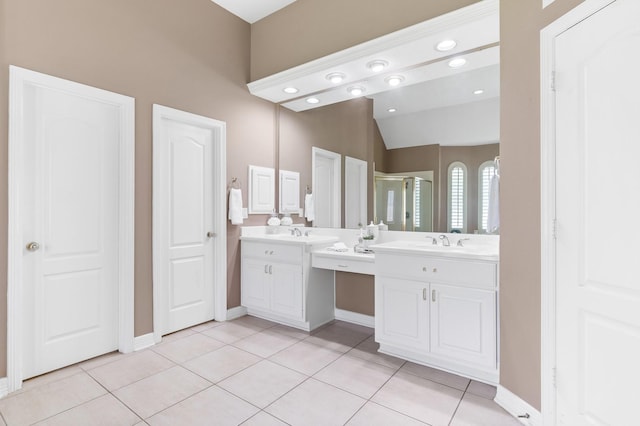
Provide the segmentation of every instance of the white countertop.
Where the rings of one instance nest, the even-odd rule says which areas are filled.
[[[357,260],[361,261],[374,263],[375,259],[375,255],[372,253],[360,253],[354,252],[352,248],[347,251],[337,252],[339,251],[330,250],[326,248],[314,250],[313,255],[316,256],[326,257],[350,260]]]
[[[258,234],[254,235],[249,235],[241,236],[239,240],[246,241],[251,241],[275,243],[286,244],[315,245],[318,244],[329,244],[340,240],[337,236],[320,235],[296,236],[285,234]]]
[[[465,246],[461,247],[454,244],[448,247],[440,245],[434,245],[428,241],[404,240],[397,240],[370,246],[376,253],[385,253],[392,254],[397,253],[416,254],[452,258],[459,258],[476,260],[499,261],[499,249],[497,245],[475,244],[473,242],[465,241]]]

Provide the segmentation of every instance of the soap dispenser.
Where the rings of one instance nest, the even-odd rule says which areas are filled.
[[[374,240],[377,239],[379,234],[379,230],[378,226],[373,223],[373,221],[371,221],[371,222],[367,227],[367,231],[369,235],[372,235]]]

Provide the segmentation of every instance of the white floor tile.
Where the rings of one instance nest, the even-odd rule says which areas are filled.
[[[202,334],[197,333],[185,337],[156,347],[152,347],[151,349],[177,363],[182,363],[225,346],[225,343]]]
[[[213,383],[216,383],[260,361],[260,357],[239,349],[232,346],[226,346],[222,348],[199,357],[185,363],[184,367],[190,370]]]
[[[299,340],[280,333],[274,332],[269,329],[259,333],[255,334],[238,341],[233,344],[236,347],[261,357],[266,358],[300,341]]]
[[[284,366],[311,376],[341,356],[342,352],[327,348],[322,347],[306,341],[301,341],[272,356],[270,360]]]
[[[470,380],[467,378],[430,367],[417,364],[410,362],[406,362],[401,369],[402,372],[409,373],[419,377],[439,383],[462,391],[466,390]]]
[[[398,426],[422,426],[427,424],[424,423],[382,406],[371,402],[368,402],[355,414],[347,424],[350,426],[387,426],[391,425]]]
[[[175,365],[175,364],[166,358],[150,350],[145,350],[87,371],[92,377],[109,390],[112,391],[167,369]]]
[[[136,425],[142,420],[111,394],[107,394],[66,411],[36,424],[40,426],[79,426],[90,425],[94,426],[121,425]]]
[[[460,404],[451,423],[451,426],[521,426],[521,423],[494,402],[482,397],[467,393]]]
[[[342,356],[319,372],[314,375],[314,378],[367,399],[371,398],[392,376],[396,370],[385,366],[370,362],[354,357]]]
[[[289,424],[295,426],[316,426],[343,425],[365,404],[366,400],[332,386],[310,378],[265,409],[269,413]]]

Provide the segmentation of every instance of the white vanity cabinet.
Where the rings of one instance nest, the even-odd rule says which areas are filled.
[[[375,340],[380,343],[380,351],[413,361],[491,383],[498,383],[497,339],[497,262],[468,259],[453,259],[424,254],[394,253],[378,250],[376,254],[375,300],[376,305],[375,326]]]
[[[299,243],[292,239],[267,241],[253,240],[243,238],[241,248],[241,305],[246,307],[249,314],[308,331],[334,319],[334,291],[333,286],[326,284],[332,282],[329,271],[311,269],[311,245],[305,244],[302,238]]]

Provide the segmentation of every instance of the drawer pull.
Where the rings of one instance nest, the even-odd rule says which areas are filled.
[[[433,268],[432,272],[433,270],[433,273],[437,273],[437,268]]]
[[[274,252],[272,249],[269,253],[269,255],[273,255],[274,253]]]
[[[268,255],[268,250],[265,250],[264,254],[267,255]]]
[[[272,272],[272,265],[269,265],[269,273],[271,276]]]
[[[435,302],[436,300],[436,291],[434,290],[432,290],[432,301]]]
[[[350,266],[348,265],[338,264],[337,266],[341,268],[347,268]]]
[[[422,269],[423,272],[426,272],[427,270],[426,266],[425,268],[424,266]]]
[[[265,264],[264,268],[264,272],[265,274],[268,273],[268,265]]]
[[[426,302],[427,298],[427,292],[426,288],[423,288],[423,300],[425,300]]]

